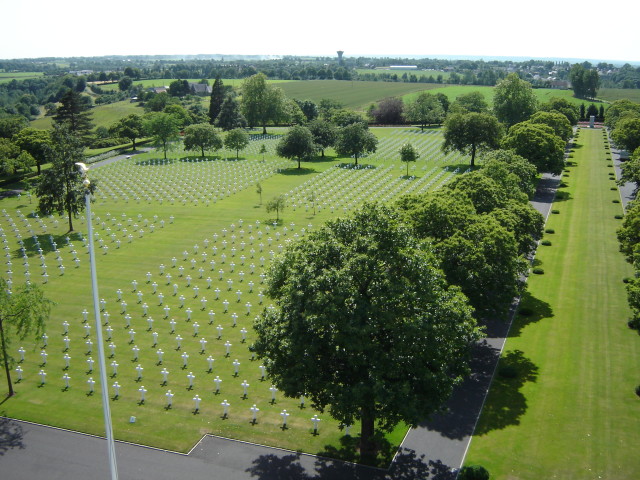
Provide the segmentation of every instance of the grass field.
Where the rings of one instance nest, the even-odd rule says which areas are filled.
[[[361,159],[362,169],[351,169],[352,158],[337,158],[328,150],[326,159],[304,163],[299,171],[294,163],[273,156],[278,135],[254,135],[250,146],[237,162],[233,151],[201,161],[177,151],[165,163],[157,154],[145,154],[90,170],[99,187],[93,207],[100,295],[105,301],[102,321],[113,329],[110,334],[103,324],[107,356],[113,341],[115,353],[107,360],[111,396],[115,398],[113,382],[121,384],[120,396],[112,400],[114,431],[118,439],[186,452],[205,432],[314,453],[340,449],[341,431],[336,421],[306,405],[301,409],[299,399],[286,399],[278,392],[272,404],[269,379],[262,380],[258,360],[252,360],[248,347],[253,340],[252,319],[270,300],[261,297],[263,272],[282,245],[374,196],[390,201],[403,193],[425,191],[438,187],[466,169],[467,157],[440,154],[441,134],[436,130],[405,129],[372,129],[381,140],[377,154]],[[97,372],[89,373],[88,357],[96,358],[95,345],[90,354],[86,341],[96,336],[84,327],[82,311],[92,312],[87,249],[76,232],[70,239],[73,245],[68,245],[65,218],[34,218],[35,199],[25,195],[0,200],[0,224],[7,236],[8,254],[15,284],[23,282],[27,271],[56,303],[49,324],[46,366],[40,353],[43,342],[25,343],[24,379],[15,385],[18,395],[0,404],[0,411],[9,416],[96,434],[103,432],[99,391],[88,396],[87,378],[98,378]],[[398,146],[410,140],[423,154],[411,170],[412,178],[404,178],[405,166],[398,161]],[[267,199],[284,192],[288,205],[277,228],[263,207]],[[395,446],[401,441],[407,428],[401,424],[388,438]],[[322,419],[319,435],[313,435],[310,419],[316,412]],[[252,424],[249,408],[255,403],[260,409],[257,425]],[[282,409],[290,412],[287,430],[280,429]],[[231,403],[229,418],[222,418],[222,400]],[[165,408],[168,388],[175,394],[172,409]],[[65,350],[63,321],[68,321],[69,350]],[[22,237],[28,254],[25,262],[17,246]],[[199,414],[194,414],[194,394],[202,398]],[[75,223],[77,232],[87,231],[82,216]],[[40,385],[39,369],[48,372],[46,385]],[[71,376],[71,388],[65,390],[62,374]],[[195,373],[194,389],[189,389],[187,373]],[[139,387],[147,388],[146,401],[141,405]],[[142,379],[136,382],[136,365],[144,367]],[[214,377],[222,379],[220,393],[215,393]],[[169,370],[168,385],[163,385],[161,370]],[[258,150],[263,143],[267,146],[264,164]],[[263,186],[262,203],[255,189],[257,181]],[[43,249],[42,260],[36,250],[34,234]],[[140,347],[139,360],[133,360],[133,345]],[[250,383],[247,397],[243,397],[242,381]],[[70,367],[65,371],[64,353],[70,355]],[[52,239],[58,245],[60,260],[56,259]],[[182,352],[191,355],[184,369]],[[44,284],[43,265],[47,265],[48,282]],[[170,318],[176,319],[175,333],[171,333]],[[112,361],[119,363],[117,375],[113,375]],[[157,349],[165,352],[160,366]],[[0,374],[0,392],[7,380]],[[135,424],[128,423],[131,415],[138,417]],[[232,362],[240,362],[237,376]],[[203,354],[200,339],[207,339]],[[229,356],[224,343],[231,342]],[[209,372],[208,356],[214,359]],[[74,264],[74,249],[80,263]],[[177,336],[183,336],[179,350]],[[315,205],[308,200],[313,193]]]
[[[531,276],[521,307],[528,314],[517,316],[511,329],[499,366],[512,365],[519,373],[514,379],[496,375],[466,458],[466,464],[481,464],[489,470],[492,478],[530,480],[545,478],[577,479],[636,479],[640,470],[640,458],[635,447],[640,429],[640,404],[634,390],[639,378],[640,344],[637,334],[627,328],[628,307],[622,278],[631,274],[631,269],[619,252],[615,232],[621,222],[613,217],[623,213],[614,180],[611,160],[604,148],[603,131],[584,129],[580,132],[572,162],[563,175],[564,188],[560,189],[553,207],[559,213],[550,215],[546,226],[556,232],[545,236],[553,245],[539,247],[535,264],[544,269],[544,274]]]
[[[15,79],[18,81],[33,78],[37,78],[43,76],[43,72],[0,72],[0,84],[9,82]]]

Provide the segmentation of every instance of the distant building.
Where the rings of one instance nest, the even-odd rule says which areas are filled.
[[[417,70],[419,68],[415,65],[392,65],[388,68],[393,69],[403,69],[401,70],[413,69]]]
[[[69,74],[79,76],[84,76],[89,75],[93,73],[93,70],[79,70],[75,71],[69,71]]]
[[[197,95],[205,96],[206,95],[210,95],[212,92],[212,87],[208,85],[199,83],[189,83],[189,86],[191,90],[192,94]]]
[[[168,92],[169,87],[167,86],[164,86],[160,87],[151,87],[148,89],[149,91],[157,94],[161,93],[165,93]]]

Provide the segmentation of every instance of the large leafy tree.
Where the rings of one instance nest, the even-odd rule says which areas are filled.
[[[47,299],[41,289],[36,284],[29,284],[19,288],[15,291],[11,291],[5,279],[0,277],[0,358],[3,363],[8,384],[8,397],[13,396],[15,392],[11,378],[11,368],[15,360],[11,354],[13,350],[11,347],[14,340],[24,340],[31,336],[36,340],[45,330],[45,326],[48,319],[53,302]]]
[[[552,97],[549,101],[539,105],[539,111],[562,113],[572,125],[577,125],[580,115],[579,109],[566,98]]]
[[[368,204],[349,217],[331,221],[299,242],[292,243],[274,262],[269,272],[267,294],[274,300],[277,307],[265,309],[255,322],[257,338],[252,347],[262,359],[273,384],[290,397],[307,396],[315,408],[328,412],[346,425],[361,420],[360,451],[362,461],[371,462],[376,455],[375,428],[389,430],[400,421],[416,424],[441,407],[456,385],[468,374],[469,346],[481,336],[465,299],[458,289],[448,287],[429,247],[420,245],[408,229],[400,225],[396,213],[385,207]]]
[[[436,244],[435,248],[441,260],[443,269],[450,284],[459,286],[467,297],[479,317],[497,316],[501,318],[505,318],[513,300],[522,293],[525,285],[523,279],[529,265],[518,252],[518,245],[513,234],[500,224],[492,215],[477,215],[470,224],[460,229],[453,235]]]
[[[180,120],[172,114],[160,112],[156,113],[155,112],[147,115],[144,121],[144,130],[147,135],[151,136],[155,145],[162,148],[165,160],[167,157],[167,153],[173,143],[179,139],[180,127]]]
[[[267,133],[266,126],[270,121],[277,122],[283,120],[286,112],[286,103],[284,95],[280,88],[267,85],[265,74],[259,73],[248,78],[243,82],[241,106],[242,112],[250,127],[259,125],[263,127],[263,134]]]
[[[216,151],[223,147],[223,142],[213,126],[206,123],[189,125],[184,132],[184,144],[185,150],[191,151],[194,150],[200,150],[203,158],[205,155],[205,151]]]
[[[22,130],[13,136],[12,141],[16,145],[22,150],[27,152],[35,159],[38,176],[41,172],[41,166],[46,160],[46,155],[51,146],[51,136],[49,131],[29,127]]]
[[[249,142],[249,136],[244,129],[237,128],[228,132],[225,137],[224,142],[224,146],[229,149],[236,151],[236,159],[239,159],[239,151],[244,150],[248,146]]]
[[[376,107],[375,104],[369,113],[375,122],[381,124],[400,124],[404,123],[404,104],[401,98],[391,97],[380,101]]]
[[[89,110],[90,104],[84,100],[82,95],[70,88],[62,97],[54,118],[55,123],[62,126],[65,126],[70,133],[78,137],[84,144],[88,143],[91,131],[95,125],[92,122],[92,116]]]
[[[493,108],[493,112],[500,122],[509,127],[517,123],[527,120],[537,109],[537,101],[530,83],[521,79],[516,73],[511,73],[497,84],[494,89]]]
[[[599,75],[596,69],[588,68],[581,64],[574,64],[569,73],[569,79],[571,82],[575,97],[580,98],[595,98],[595,97],[600,86],[600,80]]]
[[[630,160],[623,163],[621,169],[621,175],[619,181],[621,185],[627,182],[635,183],[635,188],[633,194],[635,198],[640,190],[640,147],[634,151],[634,152]]]
[[[334,147],[339,156],[352,156],[355,160],[355,165],[358,165],[358,158],[365,154],[376,152],[378,140],[376,136],[370,132],[367,126],[361,123],[354,123],[341,128],[338,132]]]
[[[48,156],[52,168],[44,170],[36,187],[36,193],[39,202],[38,206],[40,211],[46,215],[56,213],[60,215],[66,214],[68,218],[69,231],[73,231],[73,225],[72,218],[85,209],[85,188],[82,183],[82,178],[75,163],[84,161],[83,147],[77,137],[69,132],[65,127],[55,126],[52,135],[52,144]],[[91,189],[95,188],[95,182],[91,182]]]
[[[538,181],[538,174],[535,166],[523,157],[509,150],[503,150],[501,149],[489,152],[483,156],[483,162],[481,172],[482,174],[491,178],[502,186],[514,198],[518,198],[520,193],[525,195],[524,203],[534,195]]]
[[[612,130],[611,135],[612,139],[619,147],[623,148],[629,152],[633,152],[640,147],[640,118],[626,117],[628,118],[623,118],[616,123],[616,127]]]
[[[216,77],[216,78],[212,87],[212,91],[211,95],[208,116],[209,114],[209,124],[214,125],[216,120],[222,109],[222,106],[225,100],[226,95],[225,94],[223,83],[220,77]]]
[[[485,113],[472,113],[453,113],[448,116],[444,126],[444,141],[442,145],[443,151],[447,152],[455,150],[465,154],[471,154],[471,167],[475,166],[475,160],[478,150],[495,149],[499,148],[502,129],[497,119],[492,115]]]
[[[439,124],[443,122],[445,118],[445,111],[442,104],[436,96],[426,92],[423,92],[412,102],[407,106],[405,116],[409,121],[420,124],[421,130],[424,130],[425,126],[433,124]]]
[[[539,111],[532,115],[528,121],[533,124],[541,124],[550,126],[554,130],[555,134],[566,142],[570,139],[573,134],[573,128],[566,116],[558,112],[549,112]]]
[[[334,145],[337,134],[337,129],[334,124],[326,120],[318,118],[312,121],[307,125],[313,137],[315,143],[321,151],[321,156],[324,157],[325,149]]]
[[[310,130],[303,126],[298,125],[291,127],[281,139],[276,146],[276,153],[278,156],[292,160],[297,160],[299,170],[301,167],[301,161],[310,159],[314,155],[316,148],[313,137]]]
[[[534,124],[527,122],[522,122],[511,127],[507,135],[502,142],[502,148],[513,150],[515,153],[525,158],[536,166],[538,172],[550,172],[556,174],[560,173],[564,165],[564,155],[565,143],[561,138],[557,136],[552,128],[546,125],[540,124]]]
[[[109,128],[109,133],[113,136],[126,138],[132,141],[132,150],[136,150],[136,139],[143,137],[144,131],[143,116],[136,114],[131,114],[121,119]]]
[[[489,107],[484,95],[479,91],[475,91],[459,95],[451,106],[451,111],[462,113],[467,113],[471,112],[480,113],[488,113]]]
[[[624,99],[614,101],[608,108],[606,111],[605,120],[605,125],[613,130],[616,126],[618,121],[625,118],[640,118],[640,104]]]

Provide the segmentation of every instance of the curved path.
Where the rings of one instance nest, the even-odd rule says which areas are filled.
[[[193,480],[337,480],[341,479],[350,480],[453,480],[462,463],[487,393],[510,326],[510,322],[494,322],[486,326],[487,337],[476,347],[472,364],[472,375],[454,393],[443,413],[409,431],[389,470],[380,470],[329,459],[207,435],[186,455],[116,441],[116,454],[120,479],[167,480],[186,478]],[[106,441],[102,438],[0,417],[0,477],[4,480],[13,480],[109,478]],[[539,183],[532,205],[547,218],[560,177],[544,176]]]

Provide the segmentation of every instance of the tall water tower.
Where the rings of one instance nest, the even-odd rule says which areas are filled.
[[[344,51],[337,51],[338,57],[338,61],[339,65],[343,65],[343,57]]]

